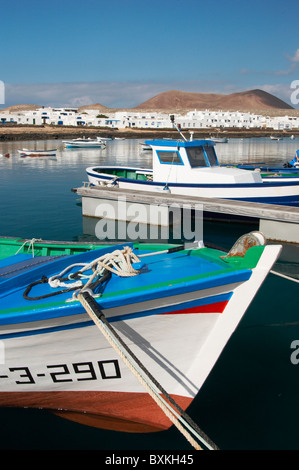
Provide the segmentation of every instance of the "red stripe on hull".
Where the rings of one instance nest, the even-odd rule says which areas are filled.
[[[215,303],[194,307],[191,308],[164,313],[161,315],[176,314],[182,314],[203,313],[223,313],[224,310],[228,303],[228,301],[223,301]]]
[[[22,407],[45,409],[52,412],[66,419],[77,422],[81,424],[98,428],[123,432],[141,433],[154,432],[165,430],[171,427],[172,423],[149,395],[145,393],[103,392],[68,392],[4,392],[0,393],[0,407]],[[192,398],[173,395],[172,397],[181,408],[185,410],[190,405]]]

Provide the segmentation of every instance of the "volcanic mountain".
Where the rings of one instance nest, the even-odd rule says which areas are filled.
[[[165,110],[169,111],[184,110],[204,110],[243,111],[252,111],[260,109],[294,109],[293,107],[271,94],[259,89],[225,95],[223,94],[204,93],[184,92],[174,90],[159,94],[135,107],[136,110]]]
[[[119,111],[134,111],[139,112],[143,111],[169,113],[185,113],[191,110],[203,110],[253,112],[257,114],[274,115],[283,115],[287,109],[290,115],[299,115],[299,110],[294,108],[285,102],[271,94],[259,89],[246,91],[226,95],[224,94],[185,92],[174,90],[161,93],[144,102],[133,108],[110,108],[98,103],[82,106],[78,108],[79,112],[94,110],[101,114]],[[22,112],[30,110],[35,110],[41,107],[36,105],[16,105],[0,110],[6,112]]]

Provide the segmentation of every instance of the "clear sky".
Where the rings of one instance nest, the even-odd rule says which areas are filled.
[[[5,104],[0,104],[0,108],[14,104],[35,104],[49,106],[79,106],[85,104],[100,103],[109,107],[132,107],[164,91],[176,89],[182,91],[222,93],[226,94],[258,88],[269,92],[298,108],[298,104],[292,103],[294,80],[298,80],[299,90],[299,37],[298,30],[299,0],[105,0],[0,0],[0,80],[5,84]]]

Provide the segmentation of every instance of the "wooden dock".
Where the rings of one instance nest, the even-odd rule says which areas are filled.
[[[141,204],[145,206],[159,206],[169,208],[173,207],[188,208],[195,210],[202,210],[204,217],[208,214],[209,216],[214,214],[217,219],[222,217],[234,219],[239,218],[247,220],[254,220],[259,224],[259,228],[268,239],[288,242],[299,243],[299,207],[284,206],[271,204],[265,204],[234,200],[194,197],[176,195],[161,191],[161,193],[145,191],[136,191],[124,189],[120,189],[117,187],[91,186],[87,183],[81,187],[71,190],[82,197],[82,216],[97,217],[96,208],[105,201],[115,205],[119,201],[124,201],[128,204]]]

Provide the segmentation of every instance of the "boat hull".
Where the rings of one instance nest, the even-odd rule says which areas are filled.
[[[274,172],[285,173],[290,174],[299,173],[299,167],[287,167],[267,166],[263,166],[240,164],[241,165],[237,165],[237,168],[251,171],[255,171],[258,170],[262,172]]]
[[[241,259],[239,269],[234,260],[231,266],[221,259],[223,253],[213,250],[212,258],[207,248],[196,250],[195,254],[189,250],[176,253],[151,256],[144,278],[136,276],[132,279],[111,278],[97,303],[109,323],[147,370],[155,377],[166,391],[183,409],[187,408],[201,387],[279,254],[281,247],[275,246],[257,247],[248,250],[247,264]],[[133,432],[157,431],[168,428],[173,424],[145,392],[143,387],[131,370],[124,364],[111,343],[104,337],[76,299],[70,299],[70,294],[63,294],[60,300],[51,299],[29,301],[20,295],[30,278],[28,269],[29,259],[25,259],[24,273],[15,278],[7,278],[7,266],[2,261],[3,269],[0,274],[5,277],[0,286],[1,303],[0,318],[0,406],[43,408],[57,412],[70,419],[90,425]],[[32,268],[35,279],[46,270],[41,257]],[[62,257],[52,263],[50,269],[63,267],[69,259]],[[72,256],[72,260],[89,259],[93,253]],[[46,292],[49,286],[42,284],[37,292]],[[182,277],[182,267],[188,270],[189,275]],[[20,306],[11,306],[18,296]],[[17,271],[13,265],[12,272]]]
[[[124,364],[96,327],[86,320],[87,315],[83,314],[81,320],[87,324],[83,327],[70,329],[69,324],[63,326],[66,330],[20,337],[16,339],[5,340],[6,361],[10,366],[1,371],[1,376],[9,378],[1,380],[0,406],[12,406],[36,408],[45,408],[52,411],[63,410],[74,415],[77,421],[102,427],[102,421],[108,420],[118,430],[135,432],[156,431],[169,428],[171,423],[161,410],[157,407],[131,372]],[[191,338],[187,329],[181,330],[181,321],[177,317],[170,319],[163,316],[157,320],[146,319],[143,323],[143,328],[136,330],[137,320],[117,325],[113,324],[119,335],[124,329],[123,337],[145,366],[157,376],[179,405],[185,410],[194,397],[195,387],[190,380],[190,392],[182,391],[172,392],[175,380],[182,380],[182,361],[189,360],[192,365],[195,343],[195,339]],[[184,326],[198,329],[201,325],[190,317],[184,320]],[[165,328],[171,341],[159,334],[157,339],[158,326],[162,332]],[[187,333],[190,350],[188,355],[185,344]],[[160,366],[149,357],[152,356],[161,362]],[[171,343],[176,337],[176,352]],[[165,366],[167,373],[162,371]],[[164,380],[160,377],[164,373]]]
[[[75,140],[71,140],[63,141],[63,142],[66,148],[100,148],[103,146],[105,146],[105,142],[99,139],[73,139]]]
[[[34,238],[30,239],[24,239],[17,237],[0,237],[0,260],[18,254],[30,254],[34,257],[39,256],[47,256],[70,255],[82,253],[92,250],[98,249],[102,247],[111,245],[111,243],[98,242],[80,242],[58,241],[50,240],[48,241]]]
[[[64,145],[68,148],[101,148],[102,146],[102,144],[98,143],[93,143],[95,144],[90,143],[86,144],[82,144],[70,143],[71,144],[66,144]]]
[[[43,150],[39,151],[23,150],[18,150],[20,157],[41,157],[56,156],[56,149],[52,150],[44,151]]]
[[[244,201],[293,206],[299,206],[299,179],[291,180],[275,178],[267,179],[260,183],[250,183],[206,184],[194,184],[166,182],[157,182],[146,180],[136,180],[131,178],[117,177],[107,173],[107,168],[97,168],[87,168],[86,170],[89,182],[95,185],[117,184],[120,189],[127,189],[139,191],[148,191],[162,193],[167,191],[173,194],[194,197],[244,200]],[[139,171],[139,169],[132,168],[130,172]],[[151,170],[147,170],[148,174],[151,175]],[[111,167],[109,171],[113,171]]]

